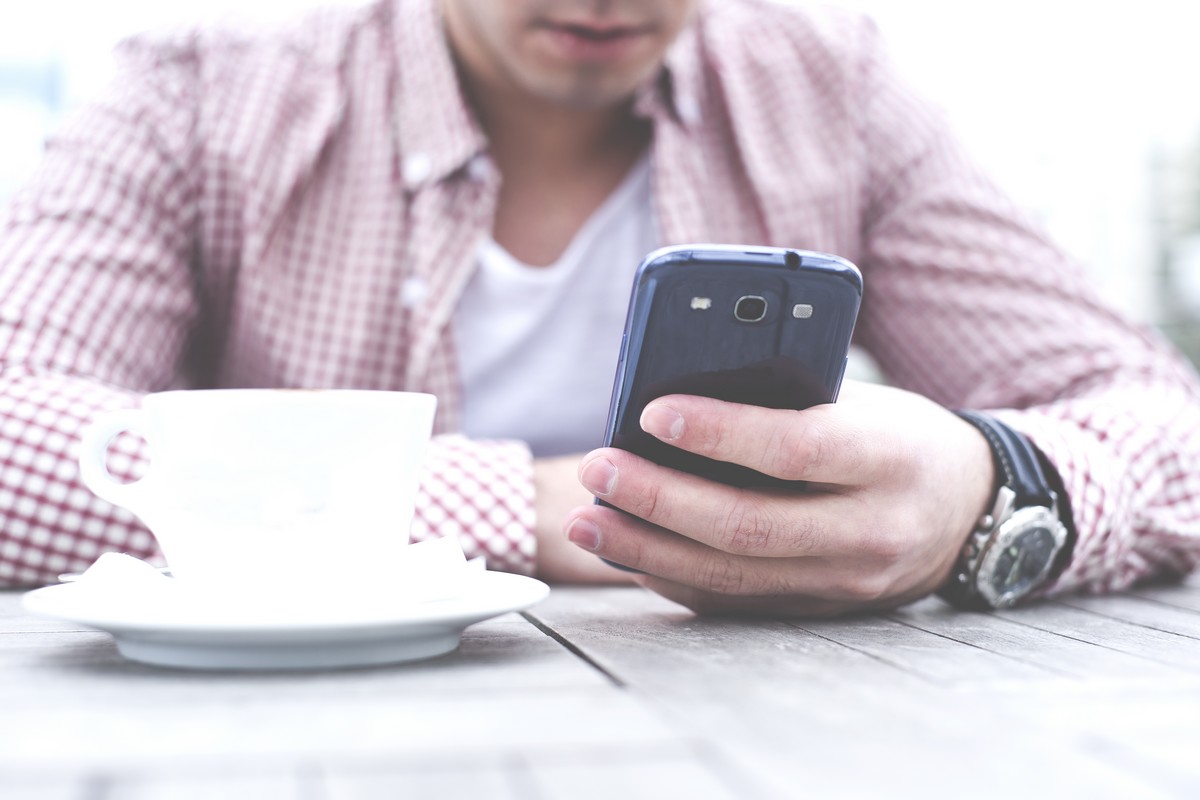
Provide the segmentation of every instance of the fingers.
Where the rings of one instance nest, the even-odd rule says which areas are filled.
[[[587,505],[573,511],[566,522],[566,534],[572,542],[604,558],[678,585],[695,589],[708,594],[735,597],[803,595],[861,601],[862,597],[852,590],[847,594],[847,575],[824,559],[764,559],[728,554],[650,524],[614,509]]]
[[[580,465],[579,479],[588,490],[609,504],[658,526],[728,554],[765,558],[829,556],[847,552],[859,552],[876,547],[873,539],[887,532],[874,529],[857,494],[776,492],[731,487],[653,464],[624,451],[610,448],[591,452]]]
[[[691,396],[669,395],[649,403],[641,420],[644,430],[675,446],[713,459],[736,463],[786,481],[805,481],[808,490],[737,488],[661,466],[622,450],[609,448],[588,453],[580,464],[580,482],[611,507],[590,506],[573,510],[565,520],[570,541],[606,559],[642,571],[637,581],[691,608],[706,612],[823,615],[896,606],[925,595],[944,581],[990,488],[990,452],[966,424],[929,400],[890,387],[843,391],[844,402],[798,411],[764,409]]]
[[[697,610],[716,611],[718,606],[749,611],[756,607],[750,598],[761,598],[764,610],[773,596],[777,605],[797,598],[796,613],[814,614],[837,613],[847,609],[872,607],[897,596],[897,576],[885,565],[859,560],[815,557],[780,559],[758,558],[725,553],[613,509],[599,506],[586,506],[573,510],[565,522],[568,540],[612,562],[628,566],[645,573],[636,579],[658,591],[662,580],[665,595]],[[714,601],[717,597],[742,599]],[[684,588],[669,589],[668,583]]]
[[[904,449],[890,431],[857,416],[847,404],[818,406],[801,411],[765,408],[685,395],[668,395],[648,404],[640,418],[642,429],[672,446],[715,459],[742,465],[777,478],[846,485],[861,485],[881,479],[896,469],[896,460],[904,457]]]
[[[856,603],[801,596],[735,596],[723,595],[651,576],[638,578],[639,583],[666,598],[690,609],[698,614],[743,617],[752,616],[822,618],[842,615],[853,612],[862,613],[869,610]]]

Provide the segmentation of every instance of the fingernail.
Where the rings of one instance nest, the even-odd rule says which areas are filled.
[[[566,533],[568,540],[584,549],[591,551],[598,550],[600,542],[600,529],[592,523],[581,519],[576,519],[567,529]]]
[[[612,493],[617,480],[617,470],[614,464],[606,458],[599,457],[585,465],[581,471],[580,478],[583,485],[594,494],[601,496],[606,496]]]
[[[668,441],[678,439],[684,431],[684,421],[681,415],[671,407],[663,404],[650,404],[644,410],[640,419],[640,423],[643,430],[660,439]]]

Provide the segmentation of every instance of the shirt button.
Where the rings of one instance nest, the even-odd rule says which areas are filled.
[[[403,307],[407,309],[411,309],[416,307],[423,303],[428,294],[429,289],[427,281],[423,278],[414,276],[409,278],[402,283],[401,294],[401,302]]]
[[[472,158],[467,165],[467,172],[471,180],[478,182],[483,182],[489,177],[492,167],[489,159],[486,155],[480,154]]]
[[[432,161],[428,153],[418,152],[405,157],[403,164],[403,174],[406,184],[411,185],[420,183],[428,177],[432,170]]]
[[[689,125],[692,125],[700,121],[700,108],[695,98],[685,94],[677,99],[677,111],[682,122]]]

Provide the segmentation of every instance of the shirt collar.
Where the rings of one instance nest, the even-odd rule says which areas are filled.
[[[400,158],[396,169],[407,190],[440,181],[464,167],[487,147],[487,139],[463,92],[445,33],[441,4],[436,0],[396,0],[392,25],[395,37],[397,102],[396,119]],[[697,19],[692,21],[666,52],[663,68],[634,94],[634,112],[658,124],[669,120],[687,129],[700,123],[701,58]]]
[[[698,28],[702,11],[698,11],[696,16],[671,45],[665,54],[663,68],[635,93],[633,108],[635,113],[657,123],[670,121],[686,129],[692,129],[701,122],[702,67],[700,34]]]
[[[399,165],[399,174],[407,189],[414,189],[424,184],[439,181],[461,168],[487,146],[487,140],[461,89],[455,64],[446,40],[441,6],[438,0],[397,0],[393,22],[395,42],[397,102],[396,109],[397,138],[402,159]]]

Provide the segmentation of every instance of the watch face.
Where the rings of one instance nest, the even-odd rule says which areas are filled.
[[[994,571],[991,575],[991,588],[997,597],[1009,596],[1020,597],[1033,588],[1046,572],[1057,549],[1055,533],[1045,526],[1036,526],[1017,533],[996,556]]]

